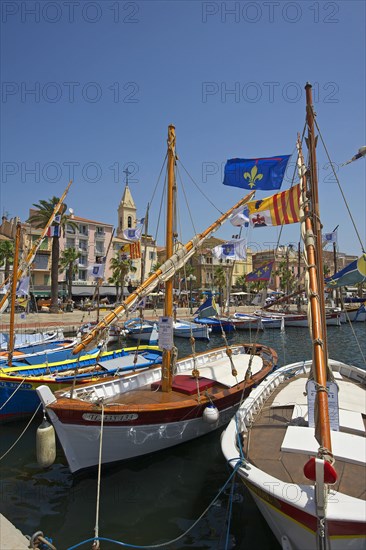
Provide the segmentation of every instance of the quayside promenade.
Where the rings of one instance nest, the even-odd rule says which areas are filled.
[[[16,331],[20,332],[22,331],[27,332],[39,329],[54,329],[58,327],[62,328],[65,333],[71,333],[76,332],[81,324],[97,320],[97,310],[85,311],[76,309],[72,312],[62,312],[55,314],[44,312],[26,314],[26,316],[16,315],[15,326]],[[151,310],[144,310],[144,318],[150,320],[155,320],[164,314],[163,309]],[[9,313],[3,313],[0,318],[0,331],[8,331],[10,324],[10,317]],[[183,319],[192,319],[189,308],[177,308],[177,317]],[[230,308],[230,313],[237,311],[242,313],[253,312],[255,308],[254,306],[239,306]],[[112,310],[100,309],[99,316],[100,320]],[[129,313],[129,318],[137,317],[137,312]],[[119,322],[123,324],[124,315]]]

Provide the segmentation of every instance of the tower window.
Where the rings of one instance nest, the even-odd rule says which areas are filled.
[[[128,223],[128,228],[132,228],[132,217],[130,216],[128,216],[128,221],[127,219]]]

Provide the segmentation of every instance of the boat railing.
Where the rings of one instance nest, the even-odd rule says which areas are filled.
[[[282,367],[270,374],[261,384],[256,387],[246,399],[243,404],[237,412],[238,426],[241,426],[244,431],[252,424],[254,418],[261,410],[263,405],[280,384],[286,380],[294,376],[301,371],[305,374],[311,370],[312,360],[295,363]],[[333,371],[336,371],[348,378],[352,379],[361,383],[365,384],[366,380],[366,371],[350,365],[347,365],[341,362],[329,359],[329,364]]]

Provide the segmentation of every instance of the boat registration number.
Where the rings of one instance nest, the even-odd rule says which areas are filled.
[[[32,388],[32,385],[30,384],[22,384],[18,382],[0,382],[0,387],[3,388],[17,389],[20,385],[20,390],[27,390]]]
[[[138,414],[135,413],[131,414],[126,414],[118,415],[104,414],[104,422],[127,422],[132,420],[136,420],[138,418]],[[102,414],[88,413],[84,413],[82,417],[84,420],[94,422],[101,422],[102,418]]]

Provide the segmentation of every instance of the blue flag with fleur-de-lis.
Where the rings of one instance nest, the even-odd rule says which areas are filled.
[[[280,188],[283,180],[289,159],[291,155],[283,155],[275,157],[252,159],[229,159],[226,163],[225,167],[223,184],[251,190],[271,190]]]

